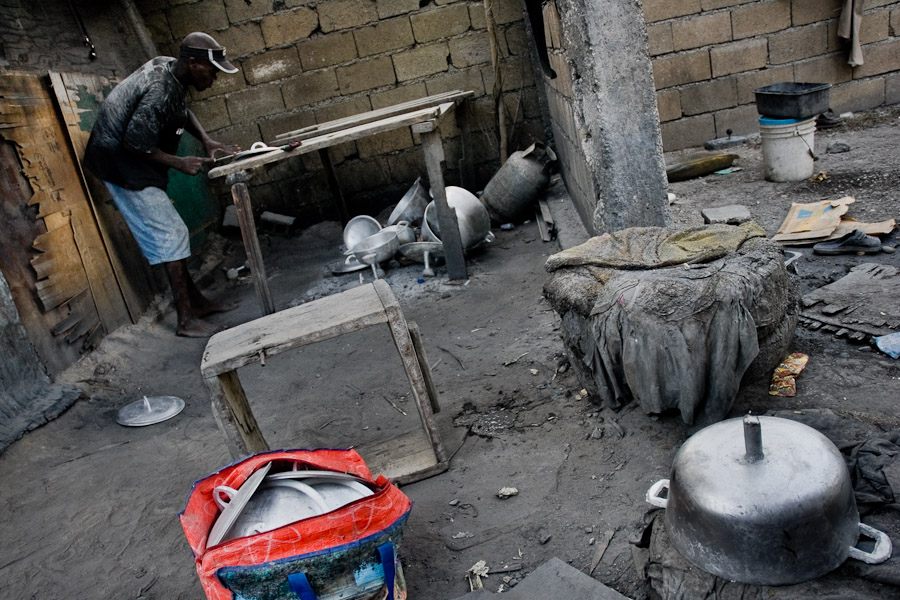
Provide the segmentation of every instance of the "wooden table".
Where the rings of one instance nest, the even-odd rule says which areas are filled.
[[[214,417],[234,459],[266,451],[269,447],[258,425],[236,371],[251,364],[265,365],[265,360],[282,352],[329,339],[366,328],[387,324],[402,362],[421,422],[422,428],[357,450],[374,473],[381,473],[398,483],[411,482],[445,471],[450,463],[432,416],[440,407],[416,324],[407,322],[394,294],[383,279],[372,283],[275,313],[221,332],[211,337],[203,354],[201,372],[210,395]],[[300,397],[297,410],[302,412],[302,404],[311,400]],[[338,376],[342,371],[336,368],[331,376]]]
[[[472,91],[452,91],[280,134],[276,137],[274,150],[212,169],[207,174],[211,178],[224,177],[231,188],[244,244],[258,300],[265,316],[276,311],[268,285],[247,186],[251,171],[263,166],[314,151],[318,151],[340,212],[342,220],[345,224],[349,217],[335,172],[327,153],[327,148],[346,142],[408,126],[421,137],[429,182],[436,207],[449,279],[453,281],[461,281],[468,278],[455,211],[447,204],[443,175],[444,152],[439,127],[442,120],[466,98],[472,95]],[[300,145],[292,148],[292,142]]]

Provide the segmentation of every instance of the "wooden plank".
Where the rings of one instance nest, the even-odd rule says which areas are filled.
[[[436,208],[448,275],[450,281],[464,281],[468,277],[458,224],[455,212],[447,203],[443,175],[444,153],[439,131],[429,131],[421,134],[428,176]]]
[[[65,132],[74,151],[77,166],[87,192],[87,198],[95,219],[120,290],[132,322],[136,322],[146,309],[155,291],[155,287],[149,265],[144,259],[130,231],[118,212],[105,186],[95,177],[83,168],[82,160],[95,116],[100,104],[115,82],[95,75],[51,72],[50,77],[57,104],[65,124]]]
[[[435,107],[431,107],[336,131],[308,139],[297,148],[287,151],[278,149],[229,164],[211,169],[208,174],[209,179],[225,176],[243,170],[250,170],[270,163],[279,162],[284,159],[373,135],[442,117],[454,108],[454,103],[448,103]]]
[[[284,144],[293,141],[302,140],[347,128],[356,126],[387,118],[404,113],[449,102],[457,103],[473,95],[473,91],[454,90],[394,105],[323,123],[276,135],[277,144]]]
[[[428,438],[423,429],[417,429],[410,432],[381,442],[364,445],[357,449],[373,474],[382,474],[398,485],[417,481],[447,470],[448,464],[437,459]]]
[[[205,349],[201,364],[201,371],[205,377],[233,370],[260,360],[260,356],[269,357],[290,349],[328,339],[367,327],[387,322],[387,316],[372,283],[310,302],[251,321],[216,334],[211,337]]]
[[[265,440],[252,412],[243,389],[236,373],[232,371],[217,376],[205,377],[204,381],[211,398],[213,414],[218,427],[225,437],[229,451],[234,459],[269,450],[269,446]]]
[[[412,321],[408,321],[410,335],[425,383],[428,397],[432,412],[437,413],[441,411],[438,399],[438,395],[432,378],[431,367],[425,353],[424,345],[418,325]]]

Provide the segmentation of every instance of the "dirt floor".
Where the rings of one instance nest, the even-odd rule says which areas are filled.
[[[564,246],[584,241],[558,184],[548,198],[561,226],[560,242],[543,242],[534,221],[496,232],[496,241],[468,258],[469,280],[463,285],[449,285],[443,267],[436,278],[421,278],[422,265],[388,265],[385,274],[408,319],[419,323],[442,407],[436,423],[452,458],[448,472],[401,488],[415,502],[403,539],[402,556],[411,598],[451,599],[469,592],[465,572],[481,559],[496,573],[484,581],[491,592],[512,585],[554,555],[632,599],[655,597],[649,581],[635,569],[633,545],[649,507],[643,497],[650,484],[668,475],[675,451],[691,432],[677,417],[646,415],[633,403],[616,413],[579,396],[581,386],[566,362],[557,316],[542,296],[546,258]],[[166,308],[161,316],[117,331],[59,379],[82,386],[85,397],[54,421],[25,435],[0,456],[0,516],[4,542],[0,548],[0,585],[6,598],[95,598],[194,599],[203,597],[178,518],[193,482],[232,461],[213,417],[198,367],[207,341],[174,337],[174,313]],[[366,330],[286,354],[239,373],[270,447],[345,447],[379,439],[418,426],[409,393],[386,329]],[[867,222],[897,217],[900,180],[900,108],[854,116],[841,127],[816,133],[818,182],[770,183],[763,180],[759,141],[732,149],[741,170],[673,184],[672,223],[678,227],[702,224],[701,209],[741,203],[770,235],[774,234],[792,203],[855,196],[850,215]],[[768,396],[768,379],[745,381],[731,414],[783,410],[830,415],[848,425],[847,438],[862,438],[900,429],[900,364],[867,344],[852,344],[827,332],[798,327],[791,350],[810,355],[793,399]],[[333,276],[329,266],[340,259],[341,227],[323,222],[288,238],[276,233],[261,236],[270,285],[278,310],[372,281],[371,271]],[[260,316],[250,279],[226,280],[222,269],[243,263],[239,239],[232,234],[215,266],[209,294],[239,300],[238,310],[217,317],[217,323],[234,326]],[[814,256],[807,247],[794,267],[803,294],[835,280],[863,261],[898,265],[900,254]],[[117,410],[143,396],[174,395],[186,400],[184,412],[169,421],[140,429],[117,425]],[[823,596],[850,587],[861,597],[898,597],[898,588],[885,583],[855,582],[853,569],[844,566],[815,583]],[[880,512],[866,519],[900,541],[897,512]],[[826,147],[837,140],[850,145],[847,153],[827,153]],[[499,488],[516,487],[519,495],[500,500]],[[790,588],[778,588],[769,597],[791,597]],[[899,241],[896,234],[883,238],[891,247]]]

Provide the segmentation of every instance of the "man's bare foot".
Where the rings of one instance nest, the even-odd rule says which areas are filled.
[[[202,338],[209,337],[227,328],[217,326],[198,318],[194,318],[178,326],[176,331],[176,335],[183,337]]]
[[[199,306],[191,306],[196,315],[201,318],[212,314],[226,312],[233,310],[238,307],[239,302],[221,302],[207,301]]]

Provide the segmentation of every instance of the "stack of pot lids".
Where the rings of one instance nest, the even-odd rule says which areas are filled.
[[[225,506],[211,529],[207,543],[208,547],[233,539],[273,530],[293,522],[327,513],[374,493],[368,483],[361,479],[345,473],[317,470],[296,470],[268,473],[272,463],[269,463],[252,474]]]

